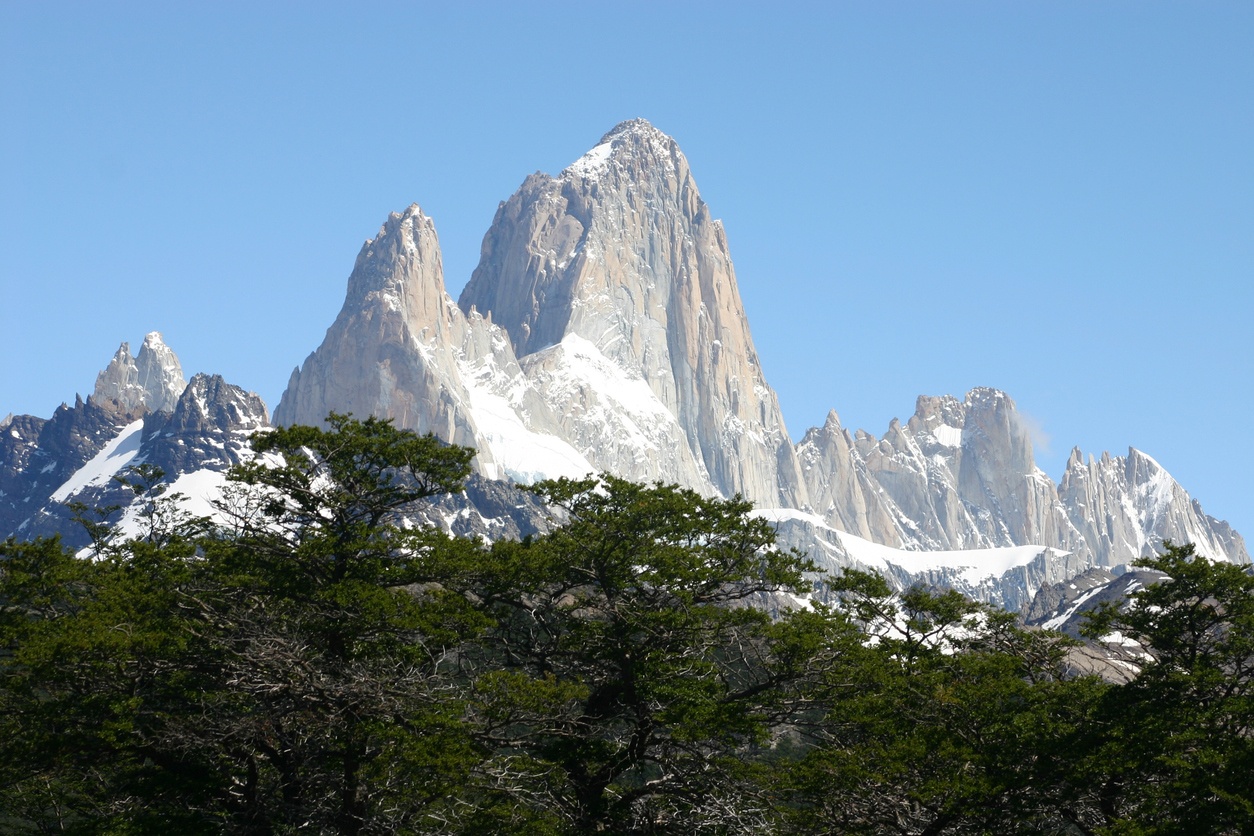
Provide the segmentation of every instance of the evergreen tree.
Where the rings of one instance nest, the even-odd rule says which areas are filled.
[[[782,772],[781,788],[788,800],[789,832],[816,834],[989,834],[1068,833],[1076,816],[1065,800],[1072,755],[1063,743],[1086,722],[1102,686],[1095,680],[1072,680],[1065,675],[1065,639],[1019,628],[1012,615],[977,604],[952,591],[936,592],[915,588],[896,596],[881,576],[850,570],[831,582],[831,593],[862,628],[863,643],[834,658],[823,683],[824,715],[801,728],[809,748],[790,770]]]
[[[1130,646],[1124,662],[1140,671],[1129,682],[1110,691],[1086,742],[1091,753],[1084,776],[1106,831],[1119,834],[1254,833],[1254,789],[1248,777],[1254,766],[1254,579],[1249,568],[1198,557],[1192,545],[1177,546],[1167,542],[1161,555],[1137,562],[1139,566],[1165,573],[1167,579],[1135,592],[1127,602],[1099,609],[1084,630],[1093,639],[1107,639]]]
[[[560,832],[734,833],[761,830],[774,814],[759,788],[749,754],[768,744],[793,684],[809,672],[798,656],[804,620],[786,612],[774,623],[763,604],[808,590],[805,560],[774,547],[774,531],[742,499],[708,499],[674,486],[643,486],[604,476],[599,480],[549,482],[536,488],[547,501],[567,514],[566,523],[546,537],[495,544],[482,595],[496,624],[485,647],[484,672],[475,683],[480,734],[494,754],[486,765],[487,791],[507,805],[511,816]]]
[[[465,597],[442,585],[474,563],[478,545],[405,524],[403,513],[425,497],[459,488],[472,452],[398,430],[386,422],[332,415],[329,430],[294,426],[258,435],[253,444],[262,458],[230,472],[239,489],[221,509],[230,525],[193,540],[177,529],[121,542],[110,535],[98,561],[77,560],[53,541],[3,544],[0,595],[4,602],[3,721],[4,814],[34,827],[100,832],[157,832],[156,821],[181,832],[395,832],[443,802],[474,760],[455,689],[442,675],[447,654],[485,625]]]
[[[1063,636],[1020,628],[1013,617],[948,592],[913,589],[895,594],[880,576],[849,570],[812,597],[812,564],[775,546],[773,529],[742,500],[708,499],[674,486],[634,484],[610,477],[536,485],[556,518],[549,534],[489,546],[412,523],[423,500],[461,487],[472,452],[370,420],[331,415],[328,428],[288,427],[255,436],[256,460],[235,469],[215,523],[187,516],[151,467],[122,475],[138,499],[120,529],[117,508],[77,511],[93,533],[89,560],[73,555],[56,539],[0,543],[0,833],[478,833],[1139,834],[1254,832],[1254,797],[1245,778],[1254,762],[1254,581],[1247,569],[1196,558],[1191,547],[1173,547],[1143,564],[1170,577],[1093,616],[1088,634],[1130,643],[1128,683],[1068,676]]]

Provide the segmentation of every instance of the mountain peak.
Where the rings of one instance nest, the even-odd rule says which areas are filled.
[[[136,360],[138,384],[143,389],[145,406],[154,411],[170,411],[174,408],[187,385],[180,362],[172,349],[167,346],[160,332],[152,331],[146,335]]]
[[[605,144],[627,134],[634,134],[644,137],[664,139],[669,141],[671,138],[656,128],[646,119],[637,117],[620,122],[602,137],[598,144]]]
[[[115,401],[124,412],[147,411],[171,411],[187,385],[177,355],[164,342],[160,332],[152,331],[147,334],[137,357],[132,356],[127,342],[123,342],[106,368],[98,374],[93,396],[97,402]]]
[[[560,176],[565,178],[578,177],[588,180],[595,180],[608,171],[612,160],[624,155],[651,157],[659,161],[669,161],[673,167],[676,161],[684,159],[682,153],[673,139],[643,118],[636,118],[619,123],[599,140],[598,144],[565,169]]]
[[[664,477],[730,495],[738,493],[769,506],[805,503],[797,464],[775,395],[762,375],[743,310],[725,234],[701,199],[687,161],[676,142],[644,119],[621,122],[558,177],[532,176],[500,208],[483,243],[480,262],[458,300],[462,310],[488,314],[507,334],[523,368],[544,368],[549,378],[573,379],[591,368],[608,369],[637,394],[632,407],[650,415],[650,433],[664,425],[684,464]],[[603,433],[590,422],[596,410],[586,403],[568,414],[567,433],[592,439]],[[549,351],[561,345],[580,347],[574,351]],[[613,463],[594,458],[588,460],[599,468]]]

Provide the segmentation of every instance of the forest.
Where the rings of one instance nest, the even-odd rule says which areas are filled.
[[[782,549],[748,502],[608,477],[530,486],[553,512],[551,530],[524,539],[487,542],[412,523],[412,511],[429,498],[460,490],[474,452],[369,419],[332,415],[326,427],[290,426],[254,436],[255,459],[234,468],[213,519],[190,516],[153,468],[139,465],[118,477],[135,493],[131,509],[75,507],[93,543],[77,555],[56,538],[0,543],[0,834],[1149,834],[1254,832],[1254,579],[1245,567],[1202,559],[1185,543],[1140,563],[1169,577],[1091,615],[1085,635],[1126,646],[1122,677],[1080,676],[1068,660],[1077,643],[946,590],[894,590],[878,575],[854,571],[820,577],[804,555]]]

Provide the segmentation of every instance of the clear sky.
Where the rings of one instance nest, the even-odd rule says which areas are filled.
[[[49,416],[60,402],[88,392],[119,343],[160,329],[190,373],[212,371],[276,404],[292,368],[317,346],[340,306],[356,252],[390,213],[416,201],[437,221],[450,293],[461,291],[496,207],[535,169],[558,173],[621,119],[642,116],[680,142],[711,212],[724,220],[755,342],[795,438],[836,408],[845,426],[882,434],[892,417],[908,418],[918,394],[957,394],[982,384],[1007,390],[1038,428],[1037,461],[1056,480],[1071,447],[1122,454],[1132,445],[1157,458],[1205,508],[1254,539],[1254,329],[1254,2],[730,2],[46,3],[0,0],[0,411]]]

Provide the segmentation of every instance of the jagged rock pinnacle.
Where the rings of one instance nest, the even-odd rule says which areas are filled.
[[[94,400],[101,403],[113,402],[124,412],[167,412],[173,409],[187,384],[177,356],[164,342],[161,333],[154,331],[147,334],[137,357],[131,356],[129,343],[123,342],[106,368],[98,375],[93,395]]]

